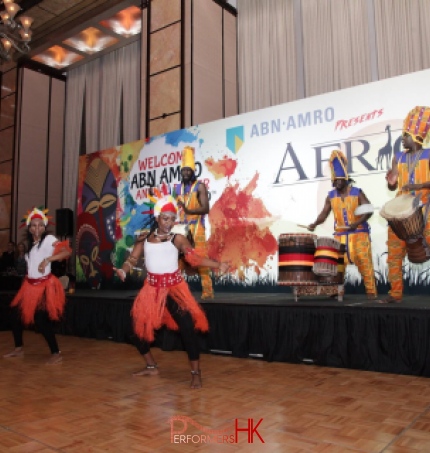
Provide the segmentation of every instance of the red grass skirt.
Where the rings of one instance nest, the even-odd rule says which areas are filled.
[[[12,307],[18,307],[21,312],[21,317],[24,325],[28,325],[34,323],[34,315],[37,310],[46,310],[50,319],[55,321],[59,320],[64,311],[65,303],[65,291],[58,278],[51,274],[48,279],[40,281],[35,284],[30,283],[27,278],[25,278],[19,291],[14,298],[11,304]]]
[[[193,320],[195,329],[206,333],[209,329],[208,322],[204,312],[191,293],[187,283],[184,281],[176,285],[169,287],[158,287],[152,286],[145,280],[144,285],[138,294],[134,302],[131,312],[133,320],[135,333],[140,338],[150,342],[154,341],[154,331],[160,329],[163,325],[172,330],[178,330],[178,326],[166,308],[166,302],[168,295],[176,302],[181,310],[189,312]]]

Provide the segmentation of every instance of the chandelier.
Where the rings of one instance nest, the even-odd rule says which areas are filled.
[[[3,3],[6,9],[0,12],[0,59],[5,60],[10,60],[14,52],[16,51],[22,54],[27,54],[30,50],[29,43],[31,40],[32,33],[30,29],[33,19],[27,16],[22,15],[17,19],[19,22],[14,19],[19,10],[21,9],[19,5],[13,2],[13,0],[3,0]]]

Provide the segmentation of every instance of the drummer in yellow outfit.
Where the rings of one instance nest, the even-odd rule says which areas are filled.
[[[409,112],[404,121],[402,141],[404,152],[399,152],[393,157],[392,168],[387,172],[386,177],[388,188],[392,191],[398,189],[396,196],[407,193],[420,196],[422,204],[429,202],[430,186],[430,149],[423,149],[423,144],[428,134],[430,127],[430,107],[417,106]],[[403,276],[402,265],[406,252],[406,242],[399,239],[389,226],[388,231],[388,260],[388,278],[391,288],[388,298],[380,300],[381,303],[401,302],[403,294]],[[423,235],[430,244],[430,224],[427,216],[425,228]]]
[[[333,210],[335,221],[335,227],[334,238],[346,246],[345,263],[355,264],[363,278],[365,288],[368,299],[376,299],[377,293],[372,256],[369,229],[367,221],[373,213],[367,213],[363,215],[356,215],[355,211],[360,205],[369,204],[369,200],[361,189],[351,186],[351,180],[348,176],[347,169],[347,159],[340,150],[334,150],[331,155],[330,159],[331,175],[334,189],[329,192],[322,210],[315,222],[308,226],[309,231],[314,231],[317,225],[322,224]]]
[[[195,163],[194,148],[187,146],[182,150],[181,175],[182,182],[174,188],[177,196],[177,203],[179,207],[179,219],[181,224],[187,225],[194,246],[201,256],[207,257],[207,247],[206,238],[205,217],[209,212],[209,198],[207,189],[204,182],[197,180],[195,173]],[[198,272],[201,278],[202,292],[201,299],[214,299],[214,293],[209,267],[198,267]]]

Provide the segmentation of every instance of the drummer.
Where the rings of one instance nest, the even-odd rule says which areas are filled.
[[[368,299],[376,299],[377,295],[369,231],[367,220],[371,217],[372,213],[368,213],[360,216],[355,215],[354,212],[359,205],[369,204],[369,201],[362,190],[351,185],[352,181],[348,176],[347,167],[347,159],[340,150],[334,150],[331,155],[330,159],[331,177],[334,189],[329,192],[322,210],[315,221],[308,226],[309,231],[314,231],[316,227],[324,222],[332,210],[335,218],[335,227],[334,238],[346,246],[345,263],[355,264],[363,278],[366,292]]]
[[[392,191],[398,190],[396,196],[407,193],[415,195],[420,195],[422,203],[426,204],[429,200],[430,188],[430,149],[423,149],[423,143],[428,135],[430,127],[430,107],[418,106],[409,112],[404,121],[402,142],[404,150],[398,153],[393,157],[391,169],[386,174],[388,189]],[[387,260],[388,268],[388,278],[391,288],[387,298],[380,300],[381,303],[395,303],[401,302],[403,294],[403,276],[402,265],[406,252],[406,243],[398,238],[388,226],[388,256]],[[427,216],[425,229],[423,235],[430,244],[430,224]]]

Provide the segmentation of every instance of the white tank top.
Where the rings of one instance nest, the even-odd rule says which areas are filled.
[[[37,279],[45,277],[51,273],[51,262],[46,265],[44,273],[40,273],[38,269],[39,264],[46,258],[53,256],[54,247],[54,243],[58,242],[57,238],[52,235],[47,235],[42,242],[39,248],[39,244],[34,245],[28,254],[26,254],[26,257],[28,269],[28,277],[32,279]]]
[[[178,262],[179,252],[173,243],[173,239],[169,241],[157,243],[152,243],[145,240],[144,245],[145,264],[148,272],[155,274],[175,273],[178,269]]]

